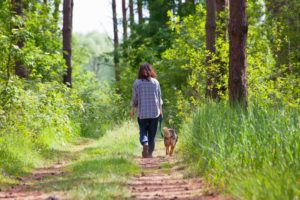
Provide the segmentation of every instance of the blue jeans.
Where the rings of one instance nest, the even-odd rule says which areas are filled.
[[[138,117],[138,121],[140,132],[140,142],[142,145],[147,144],[148,144],[148,151],[151,155],[154,150],[155,146],[155,138],[157,129],[158,121],[159,118],[140,119]]]

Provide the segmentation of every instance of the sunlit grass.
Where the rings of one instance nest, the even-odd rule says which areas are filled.
[[[280,107],[272,107],[252,105],[247,113],[240,109],[233,109],[225,104],[206,104],[196,112],[191,121],[184,124],[181,131],[182,135],[181,149],[185,160],[191,163],[193,173],[205,175],[208,181],[224,189],[229,192],[238,199],[291,199],[300,197],[299,188],[300,172],[300,116],[298,110],[291,110]]]
[[[76,153],[77,160],[70,164],[66,169],[67,173],[60,177],[52,177],[39,184],[40,189],[48,191],[63,191],[67,193],[69,198],[74,199],[120,199],[129,198],[130,194],[126,186],[130,176],[136,175],[140,173],[140,169],[133,160],[134,155],[140,154],[140,146],[138,140],[138,131],[136,127],[133,123],[128,122],[106,133],[102,138],[88,146],[88,147]]]

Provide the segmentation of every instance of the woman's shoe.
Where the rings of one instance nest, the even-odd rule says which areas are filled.
[[[148,158],[148,144],[144,144],[143,146],[142,157],[144,158]]]

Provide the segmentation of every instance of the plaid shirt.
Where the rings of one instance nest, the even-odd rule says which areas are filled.
[[[160,114],[160,109],[162,104],[161,95],[161,91],[159,83],[156,79],[152,78],[150,80],[140,79],[135,80],[133,87],[132,94],[132,106],[137,107],[137,113],[139,118],[142,119],[155,118],[159,116]]]

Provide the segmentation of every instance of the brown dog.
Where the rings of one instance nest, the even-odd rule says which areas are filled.
[[[172,156],[174,149],[178,139],[178,137],[174,129],[170,129],[166,127],[163,128],[164,138],[164,142],[166,149],[166,155]]]

